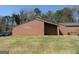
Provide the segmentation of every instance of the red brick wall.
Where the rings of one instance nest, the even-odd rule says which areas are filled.
[[[31,21],[27,23],[23,24],[19,26],[17,26],[14,28],[13,29],[12,34],[15,35],[44,35],[44,22],[38,21],[39,20],[35,20]]]
[[[67,35],[68,31],[67,33],[67,28],[61,25],[59,25],[59,35],[61,31],[62,35]]]
[[[79,27],[67,27],[68,32],[71,34],[79,34]]]
[[[59,29],[63,35],[68,35],[68,34],[72,35],[76,35],[79,34],[79,27],[66,27],[61,25],[60,24]]]

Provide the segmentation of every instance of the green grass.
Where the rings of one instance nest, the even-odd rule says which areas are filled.
[[[16,53],[20,54],[19,53],[25,54],[27,53],[40,54],[38,53],[43,54],[53,54],[51,53],[56,54],[57,53],[58,54],[67,53],[68,54],[72,54],[70,53],[74,54],[78,54],[79,52],[79,36],[12,36],[8,37],[0,37],[0,52],[1,50],[10,51],[8,52],[13,54],[14,53],[18,54]]]

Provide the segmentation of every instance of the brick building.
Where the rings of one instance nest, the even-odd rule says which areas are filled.
[[[59,35],[79,35],[79,23],[60,23],[58,27],[59,27]]]
[[[13,28],[12,33],[14,35],[57,35],[57,24],[52,23],[48,21],[37,18],[35,19],[34,19],[30,21],[20,25]]]
[[[13,28],[12,33],[14,35],[73,35],[71,34],[75,35],[79,35],[79,24],[75,23],[64,23],[56,24],[42,19],[37,18],[35,19],[34,19],[30,21],[20,25]]]

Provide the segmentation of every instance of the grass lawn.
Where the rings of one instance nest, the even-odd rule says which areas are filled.
[[[27,53],[40,54],[38,53],[45,54],[50,54],[55,53],[53,54],[58,53],[56,54],[60,53],[58,54],[63,53],[73,53],[78,54],[79,52],[79,36],[12,36],[8,37],[0,37],[0,51],[3,51],[1,50],[6,51],[10,51],[8,52],[13,54],[14,53],[22,53],[23,54]]]

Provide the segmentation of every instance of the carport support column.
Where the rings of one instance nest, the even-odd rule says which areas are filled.
[[[57,26],[57,35],[59,35],[59,26]]]

